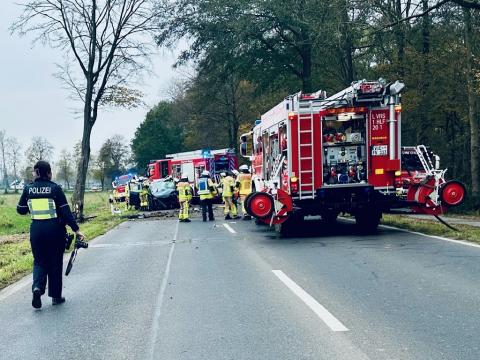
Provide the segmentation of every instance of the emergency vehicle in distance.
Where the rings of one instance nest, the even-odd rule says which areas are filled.
[[[444,181],[445,170],[437,169],[424,146],[419,146],[417,154],[422,154],[422,160],[426,175],[424,181],[409,184],[405,200],[397,195],[395,181],[401,170],[401,93],[405,85],[398,81],[387,84],[382,78],[377,81],[358,81],[328,99],[324,91],[308,94],[298,93],[287,97],[258,120],[252,131],[241,136],[241,155],[251,159],[253,190],[245,202],[247,212],[266,224],[275,225],[283,233],[308,215],[320,215],[326,221],[334,221],[340,213],[348,213],[355,217],[358,228],[363,232],[372,232],[376,230],[383,213],[408,207],[411,212],[438,215],[444,213],[449,206],[459,205],[465,197],[465,186],[457,181]]]
[[[113,191],[113,195],[115,199],[117,202],[121,202],[125,201],[126,195],[126,188],[131,180],[135,177],[135,175],[131,173],[115,177],[114,181],[112,183]]]
[[[217,176],[222,172],[227,172],[236,169],[238,165],[238,160],[234,149],[221,149],[217,150],[204,149],[199,150],[165,155],[167,159],[156,160],[152,160],[148,166],[148,176],[150,180],[163,179],[169,177],[180,180],[181,174],[188,174],[190,184],[195,182],[204,170],[210,171],[213,177]]]

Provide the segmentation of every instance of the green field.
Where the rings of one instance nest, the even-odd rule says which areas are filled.
[[[0,289],[20,278],[31,271],[33,259],[28,238],[30,219],[28,215],[22,217],[16,213],[16,207],[20,194],[10,194],[6,195],[0,195]],[[85,196],[85,205],[84,212],[86,216],[97,216],[80,225],[81,230],[85,235],[88,240],[101,235],[126,219],[111,215],[108,200],[108,193],[99,193],[87,193]],[[66,198],[70,198],[69,193]]]

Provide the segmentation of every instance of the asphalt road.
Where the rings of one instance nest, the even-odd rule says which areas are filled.
[[[301,230],[302,236],[284,239],[266,227],[260,227],[251,222],[202,222],[197,219],[186,225],[170,220],[130,221],[92,242],[89,250],[81,251],[71,275],[64,282],[66,303],[53,308],[46,297],[41,311],[32,310],[28,278],[0,293],[0,359],[160,359],[165,360],[188,359],[329,359],[361,360],[368,359],[412,359],[441,360],[480,359],[480,248],[390,229],[381,229],[377,236],[356,236],[352,223],[341,223],[334,229],[326,229],[319,221],[308,221]]]

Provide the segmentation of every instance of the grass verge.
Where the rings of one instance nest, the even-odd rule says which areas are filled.
[[[382,220],[381,224],[387,225],[431,235],[446,237],[452,239],[469,241],[480,244],[480,228],[466,225],[454,224],[454,227],[460,231],[455,231],[448,228],[436,220],[426,220],[408,217],[406,216],[384,214]]]
[[[5,235],[22,234],[17,238],[24,239],[19,241],[12,240],[8,240],[0,244],[0,289],[5,287],[31,272],[33,261],[28,236],[30,220],[29,216],[21,216],[17,214],[15,208],[20,194],[0,195],[0,236]],[[85,196],[85,213],[87,216],[94,215],[96,217],[80,225],[81,230],[89,241],[90,240],[105,233],[117,225],[126,220],[125,218],[111,215],[108,202],[108,193],[87,193]],[[3,224],[10,224],[6,226]]]

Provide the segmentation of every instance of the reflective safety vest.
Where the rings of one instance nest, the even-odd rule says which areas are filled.
[[[32,220],[46,220],[58,218],[57,217],[56,207],[54,199],[50,198],[35,198],[28,200],[28,205]]]
[[[252,191],[252,175],[250,174],[244,173],[240,173],[237,178],[237,182],[241,183],[240,184],[239,191],[240,195],[247,195],[251,193]]]
[[[226,176],[226,177],[222,179],[221,184],[222,182],[222,196],[225,197],[229,197],[233,196],[234,179],[230,176]]]
[[[197,182],[198,192],[199,195],[205,195],[210,194],[210,188],[209,190],[210,185],[209,182],[209,178],[204,177],[200,177]]]
[[[191,200],[192,197],[191,192],[190,184],[187,182],[179,182],[177,185],[178,197],[180,202]]]

